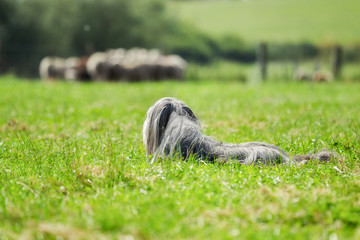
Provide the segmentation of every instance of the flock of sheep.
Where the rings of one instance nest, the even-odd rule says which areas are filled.
[[[74,81],[119,81],[123,80],[128,81],[158,80],[167,79],[173,79],[182,80],[187,66],[186,60],[177,55],[162,55],[158,49],[153,49],[149,50],[140,48],[135,48],[127,50],[120,48],[118,49],[112,49],[105,52],[96,52],[89,56],[80,58],[76,57],[72,57],[65,59],[57,57],[45,57],[40,63],[39,71],[41,79],[62,79]]]
[[[326,70],[320,68],[319,64],[315,63],[313,72],[300,67],[297,63],[295,66],[295,69],[293,77],[295,81],[312,82],[330,82],[334,80],[334,75],[330,72]]]
[[[320,71],[311,72],[303,70],[299,70],[294,73],[294,78],[296,81],[311,82],[330,82],[334,80],[333,74],[327,71],[323,71],[319,70]]]
[[[88,57],[72,57],[64,59],[57,57],[45,57],[40,63],[39,71],[41,79],[63,79],[71,81],[128,81],[133,82],[147,80],[153,81],[167,79],[171,79],[182,80],[188,63],[178,55],[164,55],[157,49],[153,49],[149,50],[141,48],[134,48],[127,50],[120,48],[108,50],[104,52],[96,52]],[[329,72],[322,70],[316,65],[313,71],[307,71],[301,68],[296,64],[293,77],[295,81],[324,82],[329,82],[333,80],[333,75]]]

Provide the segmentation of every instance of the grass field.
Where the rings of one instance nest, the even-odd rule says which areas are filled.
[[[9,77],[0,77],[0,239],[234,239],[360,239],[360,140],[359,130],[360,108],[360,85],[355,83],[308,84],[280,83],[247,85],[235,82],[214,82],[196,81],[185,83],[176,82],[123,84],[81,84],[32,82]],[[220,165],[191,161],[168,161],[153,165],[147,163],[141,136],[141,129],[147,109],[158,99],[165,96],[172,96],[182,99],[191,107],[201,120],[204,133],[226,142],[262,141],[278,145],[293,155],[305,153],[325,148],[336,151],[342,156],[341,161],[327,164],[310,163],[300,166],[253,167],[230,164]]]
[[[216,35],[220,35],[228,33],[236,34],[248,41],[264,41],[292,42],[309,41],[322,44],[334,43],[338,42],[343,43],[350,43],[359,42],[360,38],[360,22],[358,18],[360,10],[360,2],[356,0],[299,0],[295,1],[283,0],[246,0],[240,1],[230,0],[220,1],[212,0],[210,1],[175,1],[171,2],[170,6],[175,13],[181,18],[199,27],[209,33]]]
[[[192,80],[199,80],[206,79],[207,81],[226,82],[247,82],[251,84],[260,82],[261,77],[259,67],[257,64],[240,64],[235,62],[223,61],[213,61],[212,63],[207,65],[189,64],[186,73],[186,78]],[[267,68],[268,82],[295,82],[294,76],[296,72],[296,67],[305,72],[314,73],[315,66],[320,66],[320,71],[331,73],[331,61],[326,59],[321,61],[304,61],[299,63],[294,61],[277,61],[269,62]],[[342,69],[340,79],[344,82],[360,82],[360,70],[359,63],[345,63]]]

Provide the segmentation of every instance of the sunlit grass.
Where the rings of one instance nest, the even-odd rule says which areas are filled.
[[[219,60],[207,65],[201,65],[193,63],[189,64],[186,74],[186,78],[190,80],[200,81],[203,79],[207,79],[207,81],[223,82],[252,83],[258,83],[261,81],[260,68],[258,64],[244,64],[228,61]],[[267,82],[292,82],[296,81],[295,76],[296,71],[300,70],[307,73],[312,74],[317,71],[321,71],[332,75],[332,65],[329,59],[324,58],[319,60],[297,61],[292,60],[276,61],[270,62],[267,66]],[[358,63],[347,63],[346,61],[343,65],[339,79],[331,79],[334,80],[338,80],[344,82],[360,82],[360,69]]]
[[[248,41],[264,41],[293,42],[309,41],[317,43],[356,43],[360,38],[359,31],[356,30],[360,28],[360,21],[358,21],[358,13],[360,9],[360,5],[358,1],[354,0],[345,0],[341,1],[333,0],[299,0],[295,1],[283,0],[258,0],[236,1],[227,0],[223,1],[172,1],[170,5],[180,18],[194,24],[207,32],[217,35],[231,33],[236,34]]]
[[[0,81],[0,238],[9,239],[49,239],[59,238],[92,239],[105,238],[133,239],[290,239],[328,239],[332,237],[355,239],[360,238],[360,180],[359,173],[360,137],[359,133],[360,105],[360,85],[355,83],[338,83],[322,84],[292,83],[243,84],[236,81],[215,81],[169,82],[128,84],[124,83],[115,84],[109,83],[80,84],[33,82],[4,77]],[[147,109],[158,99],[165,96],[173,96],[185,101],[199,117],[205,133],[225,142],[262,141],[278,145],[293,155],[305,153],[325,148],[336,151],[342,156],[339,162],[320,164],[313,162],[300,166],[283,166],[260,168],[251,166],[217,165],[194,161],[183,162],[175,159],[153,165],[147,163],[141,136],[141,129]]]

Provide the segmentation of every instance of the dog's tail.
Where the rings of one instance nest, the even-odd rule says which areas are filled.
[[[339,154],[333,151],[324,150],[324,149],[316,153],[310,153],[303,155],[295,155],[293,158],[294,161],[300,163],[305,163],[310,160],[317,160],[320,162],[324,162],[336,161],[340,159],[340,158]]]

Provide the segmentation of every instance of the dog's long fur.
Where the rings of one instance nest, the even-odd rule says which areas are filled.
[[[251,165],[252,164],[265,164],[290,163],[292,161],[285,151],[278,147],[270,144],[258,142],[251,142],[236,144],[231,144],[218,142],[209,137],[202,134],[200,124],[198,119],[189,107],[182,102],[174,98],[167,97],[159,100],[148,110],[142,133],[147,155],[152,155],[151,163],[155,162],[159,157],[172,156],[178,156],[185,159],[192,155],[200,159],[206,160],[210,162],[226,162],[229,160],[234,160],[241,164]],[[317,154],[299,155],[295,156],[294,161],[300,161],[312,159],[318,159],[321,161],[328,161],[335,155],[331,152],[326,151],[322,151]]]

